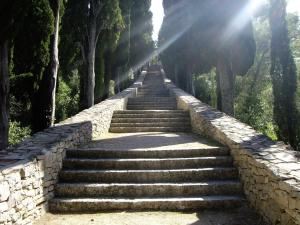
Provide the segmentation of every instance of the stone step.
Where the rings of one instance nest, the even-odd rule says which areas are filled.
[[[175,101],[176,103],[176,98],[174,97],[135,97],[131,98],[128,98],[128,101],[141,102],[146,102],[148,101],[153,102],[151,101],[160,102],[164,102]]]
[[[217,208],[224,209],[238,207],[245,201],[243,197],[239,196],[197,196],[195,197],[187,197],[165,198],[134,198],[130,199],[100,198],[55,198],[49,201],[49,208],[51,212],[63,213],[78,212],[96,212],[114,210],[183,210],[189,210],[206,209]]]
[[[158,110],[163,109],[170,110],[177,109],[177,106],[175,105],[171,106],[165,105],[167,106],[161,105],[162,106],[156,105],[151,105],[153,106],[149,105],[150,106],[144,105],[137,105],[131,106],[133,105],[127,105],[126,109],[127,108],[129,110]]]
[[[238,174],[237,169],[229,167],[222,168],[201,168],[193,169],[159,170],[61,170],[60,175],[60,181],[65,182],[94,182],[109,183],[114,182],[123,183],[140,182],[144,183],[163,182],[196,182],[214,180],[232,180],[236,179]]]
[[[142,88],[138,88],[138,93],[169,93],[169,90],[165,89],[162,89],[156,90],[155,87],[153,88],[147,88],[149,89]]]
[[[104,159],[88,159],[84,158],[80,159],[76,158],[66,158],[63,163],[63,168],[66,169],[78,169],[76,168],[85,169],[113,169],[118,168],[119,170],[130,169],[136,170],[155,169],[171,169],[192,168],[215,167],[232,167],[233,162],[231,157],[227,156],[218,156],[216,157],[204,157],[182,158],[165,158],[161,159],[157,158],[120,159],[122,158]]]
[[[115,114],[113,115],[113,119],[116,118],[141,118],[139,119],[146,118],[152,119],[155,118],[157,119],[162,118],[168,119],[170,118],[175,119],[173,118],[184,119],[190,119],[189,115],[188,113],[184,114],[180,114],[164,113],[157,114],[153,113],[147,113],[143,114],[137,113],[134,113],[130,114]]]
[[[143,107],[147,108],[151,107],[156,108],[171,108],[171,110],[177,109],[177,104],[175,103],[171,103],[171,102],[169,103],[144,103],[146,104],[140,103],[141,104],[137,103],[129,103],[127,104],[127,108]]]
[[[151,94],[137,93],[137,97],[143,97],[147,96],[158,97],[167,97],[171,95],[167,94]]]
[[[183,122],[155,122],[149,123],[145,122],[139,123],[111,123],[111,128],[120,127],[190,127],[190,123],[189,121],[187,122],[181,121]]]
[[[153,95],[158,95],[160,94],[165,95],[170,93],[167,91],[152,91],[148,90],[150,91],[144,90],[138,90],[138,94],[142,94]]]
[[[182,117],[176,118],[178,117],[174,118],[117,118],[113,117],[111,122],[114,123],[141,123],[145,122],[146,123],[163,122],[186,122],[190,123],[190,119],[189,117],[185,117],[181,118]]]
[[[175,197],[179,196],[184,197],[190,196],[223,195],[242,195],[242,189],[241,185],[239,181],[210,181],[203,183],[154,183],[150,184],[144,183],[100,183],[59,183],[56,187],[56,191],[55,195],[58,197],[100,197],[116,197],[120,198],[141,197]]]
[[[152,93],[155,94],[160,93],[158,94],[164,93],[162,94],[169,93],[169,91],[167,90],[156,90],[155,87],[152,89],[138,89],[138,93],[150,93],[148,94]]]
[[[160,105],[165,106],[163,105],[172,106],[177,106],[177,105],[176,101],[160,102],[150,101],[142,102],[138,102],[128,101],[127,106],[129,105],[136,106],[141,106],[139,105],[145,106],[149,106],[147,105],[153,106],[151,105],[158,106],[162,106]]]
[[[158,91],[168,91],[168,90],[165,86],[158,82],[154,82],[156,83],[151,83],[145,84],[142,86],[137,89],[139,90],[143,90]]]
[[[114,115],[123,114],[153,114],[157,115],[162,114],[171,116],[172,115],[189,115],[189,113],[188,111],[180,110],[116,110],[115,112],[114,110]]]
[[[113,133],[127,133],[144,132],[189,132],[191,131],[191,127],[187,126],[189,127],[110,127],[109,131]]]
[[[159,149],[141,149],[119,150],[93,149],[68,149],[66,152],[66,157],[73,158],[79,158],[81,157],[94,159],[97,158],[111,158],[115,157],[120,158],[164,158],[168,157],[169,158],[188,157],[223,156],[229,156],[229,149],[225,147],[206,147],[208,148],[196,149],[173,149],[167,150]]]

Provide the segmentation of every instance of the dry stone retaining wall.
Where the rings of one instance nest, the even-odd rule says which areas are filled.
[[[165,79],[165,84],[171,93],[176,96],[178,104],[178,108],[190,111],[192,127],[194,132],[214,139],[219,142],[229,147],[235,163],[239,170],[240,178],[243,184],[245,194],[251,205],[267,220],[273,224],[290,225],[300,224],[300,168],[299,155],[288,147],[282,143],[273,141],[264,135],[255,131],[253,128],[223,113],[216,110],[205,104],[173,85],[170,80]]]
[[[89,141],[94,137],[102,133],[108,132],[112,116],[114,110],[120,110],[125,108],[128,97],[136,95],[138,86],[141,86],[144,79],[145,73],[142,73],[137,81],[129,88],[107,100],[96,105],[42,132],[37,133],[30,138],[25,140],[13,149],[9,149],[5,151],[0,151],[0,224],[32,224],[33,221],[41,216],[47,209],[47,200],[53,197],[54,191],[54,187],[58,178],[58,173],[61,168],[63,159],[65,155],[65,149],[80,145]]]

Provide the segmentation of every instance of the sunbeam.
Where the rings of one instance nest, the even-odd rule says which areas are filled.
[[[221,37],[222,42],[226,42],[225,43],[229,40],[236,34],[248,25],[251,20],[254,14],[265,4],[265,0],[249,0],[248,2],[233,19],[225,29],[222,36]]]

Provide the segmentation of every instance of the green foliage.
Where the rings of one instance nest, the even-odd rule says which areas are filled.
[[[31,100],[33,92],[32,93],[33,89],[34,78],[32,73],[24,73],[26,74],[15,75],[11,77],[10,78],[10,118],[17,121],[21,122],[21,124],[26,126],[30,125],[31,121]]]
[[[199,99],[205,103],[210,105],[214,107],[216,107],[217,103],[216,88],[216,74],[215,70],[210,71],[212,72],[206,74],[202,74],[199,76],[194,76],[195,93],[195,97]]]
[[[152,33],[153,29],[152,24],[152,13],[150,12],[151,0],[133,0],[133,4],[131,12],[131,21],[132,31],[131,29],[132,34],[130,38],[130,67],[132,67],[134,71],[138,70],[145,62],[145,61],[151,54],[154,50],[154,43],[152,39]]]
[[[25,138],[30,136],[31,132],[31,131],[30,127],[22,126],[20,122],[14,121],[10,121],[9,138],[9,144],[11,145],[15,145],[17,144]]]
[[[236,84],[236,92],[235,90],[236,98],[235,105],[236,113],[236,117],[240,120],[250,125],[259,131],[265,134],[274,140],[278,139],[275,131],[278,128],[274,125],[273,114],[273,97],[271,79],[269,72],[270,70],[270,36],[269,24],[267,18],[264,14],[262,14],[254,20],[254,32],[257,49],[254,64],[248,72],[246,76],[242,77],[237,77]]]
[[[278,127],[277,133],[280,139],[290,144],[296,150],[300,142],[299,123],[298,115],[296,104],[297,78],[297,74],[295,62],[291,51],[286,19],[286,4],[285,0],[272,0],[271,3],[270,14],[271,42],[271,69],[270,71],[273,85],[274,101],[274,119]]]
[[[247,76],[243,77],[238,77],[236,85],[237,89],[236,94],[237,95],[235,103],[236,115],[235,113],[236,118],[243,122],[248,124],[257,130],[265,134],[275,141],[277,138],[276,132],[276,127],[273,120],[273,100],[272,87],[270,82],[264,82],[263,78],[259,80],[260,84],[256,83],[255,91],[250,91],[253,75],[250,71]]]
[[[78,91],[79,87],[79,77],[75,70],[74,73],[72,77],[72,80],[67,84],[63,79],[59,78],[58,83],[58,87],[56,97],[56,122],[62,121],[63,120],[76,114],[79,110],[79,95]]]
[[[14,54],[13,58],[14,62],[14,74],[28,73],[32,73],[35,78],[35,88],[39,87],[38,86],[45,68],[48,64],[50,55],[49,53],[50,35],[52,34],[54,27],[54,19],[50,5],[48,0],[32,0],[29,7],[25,17],[22,23],[23,25],[20,29],[18,34],[14,40]]]

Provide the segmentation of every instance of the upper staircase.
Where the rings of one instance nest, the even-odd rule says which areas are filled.
[[[182,132],[187,132],[191,131],[189,113],[182,110],[177,110],[177,105],[176,98],[171,96],[168,91],[164,86],[161,74],[158,72],[147,73],[143,83],[143,86],[138,89],[137,97],[129,98],[127,105],[127,110],[117,111],[113,115],[110,132]]]
[[[172,97],[164,86],[160,73],[148,73],[142,86],[138,91],[137,97],[128,99],[127,110],[115,112],[111,122],[110,132],[111,138],[104,139],[81,148],[67,150],[66,155],[60,175],[60,180],[56,187],[56,197],[50,201],[50,211],[55,212],[92,212],[108,210],[187,210],[205,208],[223,208],[239,206],[243,201],[241,184],[238,179],[238,171],[233,165],[233,161],[228,148],[206,139],[190,133],[191,129],[190,120],[188,112],[177,109],[176,99]]]

